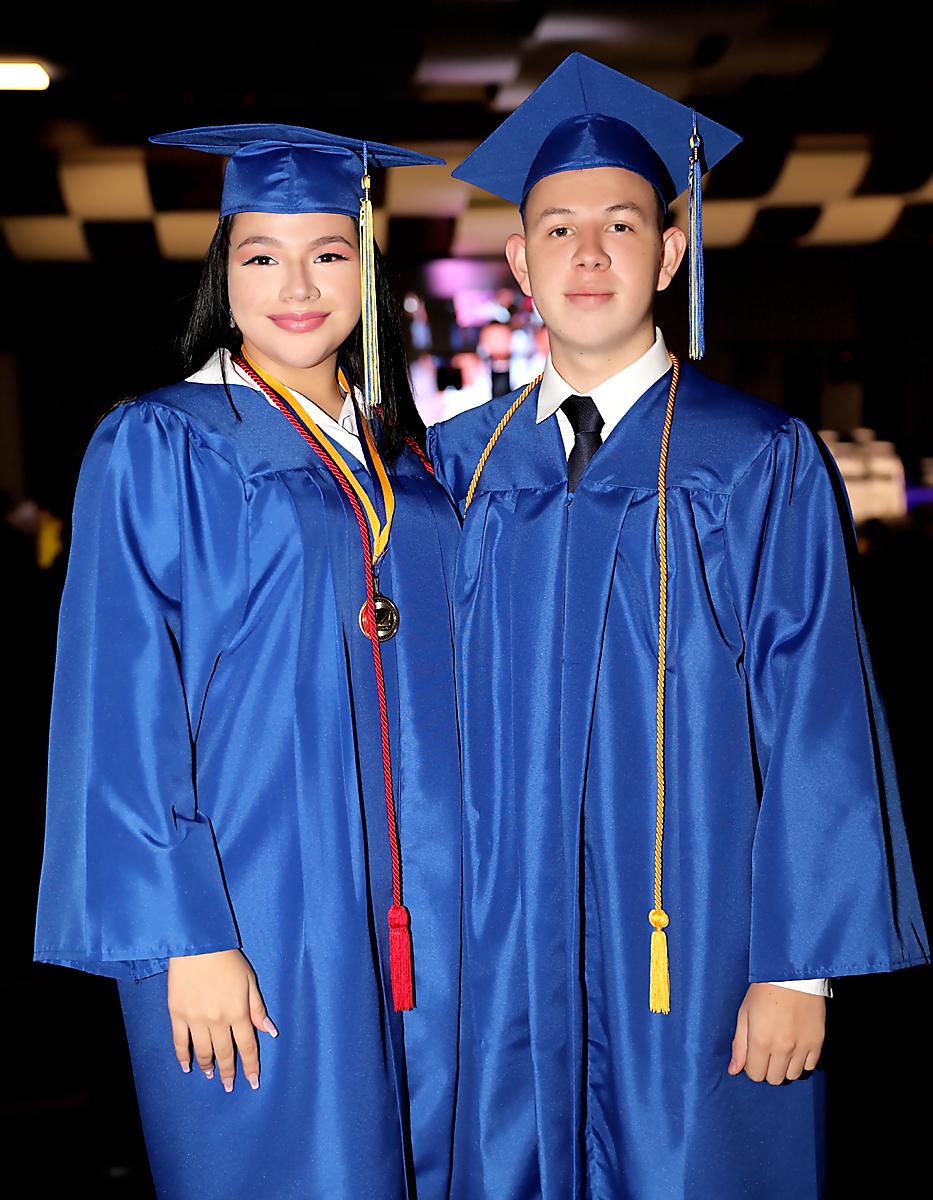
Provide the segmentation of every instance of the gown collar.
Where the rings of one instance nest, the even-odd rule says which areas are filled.
[[[297,402],[327,436],[337,443],[341,449],[348,450],[365,469],[365,463],[357,426],[353,400],[347,393],[338,421],[311,400],[300,393],[292,391]],[[225,347],[216,351],[202,368],[187,378],[185,382],[192,383],[222,385],[225,377],[228,384],[247,387],[259,394],[270,407],[274,408],[251,378],[236,366],[229,351]],[[353,390],[357,403],[361,403],[361,395],[358,388]]]
[[[607,379],[587,393],[593,400],[604,422],[602,433],[604,441],[635,402],[670,370],[670,360],[661,328],[655,327],[655,340],[651,347],[638,359]],[[556,413],[567,396],[581,394],[561,377],[548,354],[538,395],[536,422],[540,423]]]

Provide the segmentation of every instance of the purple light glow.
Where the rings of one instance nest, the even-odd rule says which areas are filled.
[[[453,299],[459,291],[494,290],[499,287],[514,282],[504,260],[500,263],[451,258],[435,260],[424,267],[424,290],[428,295],[440,299]]]

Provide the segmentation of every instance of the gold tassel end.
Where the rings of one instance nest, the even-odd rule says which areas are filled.
[[[669,918],[663,910],[653,909],[649,916],[653,929],[651,939],[649,998],[649,1008],[652,1013],[670,1013],[670,988],[667,939],[663,928],[669,923]]]

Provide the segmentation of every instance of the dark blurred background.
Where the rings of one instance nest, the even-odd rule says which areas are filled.
[[[0,61],[38,61],[51,78],[45,91],[0,91],[3,155],[0,170],[0,542],[2,627],[8,632],[3,758],[7,768],[6,868],[2,874],[9,943],[3,1019],[12,1048],[1,1109],[13,1159],[29,1165],[34,1193],[83,1184],[98,1196],[151,1197],[115,990],[109,981],[31,964],[32,925],[41,849],[47,725],[57,610],[67,557],[70,509],[80,460],[96,419],[116,400],[178,376],[177,343],[216,218],[222,161],[146,143],[150,133],[203,124],[276,120],[393,142],[460,161],[572,50],[582,50],[743,133],[744,143],[705,182],[708,373],[780,404],[822,432],[843,472],[858,529],[860,599],[890,725],[917,874],[929,921],[930,699],[933,683],[933,369],[929,353],[933,254],[933,86],[916,8],[902,4],[784,3],[534,3],[518,0],[387,5],[381,16],[343,7],[217,13],[200,27],[192,13],[87,10],[80,19],[30,19],[9,11],[0,30]],[[431,168],[418,168],[377,184],[376,232],[404,297],[413,381],[428,422],[533,377],[546,353],[546,334],[508,277],[501,246],[516,224],[515,211]],[[837,982],[825,1059],[831,1098],[830,1195],[897,1191],[913,1180],[911,1145],[922,1153],[928,1107],[915,1099],[930,1074],[930,975],[928,969]],[[672,349],[686,350],[686,279],[662,297],[659,318]]]

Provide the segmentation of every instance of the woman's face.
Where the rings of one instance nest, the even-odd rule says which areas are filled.
[[[280,214],[249,212],[236,214],[231,225],[228,264],[228,292],[231,311],[248,353],[265,367],[312,368],[334,355],[358,322],[361,311],[359,251],[356,222],[346,215],[314,213]]]

